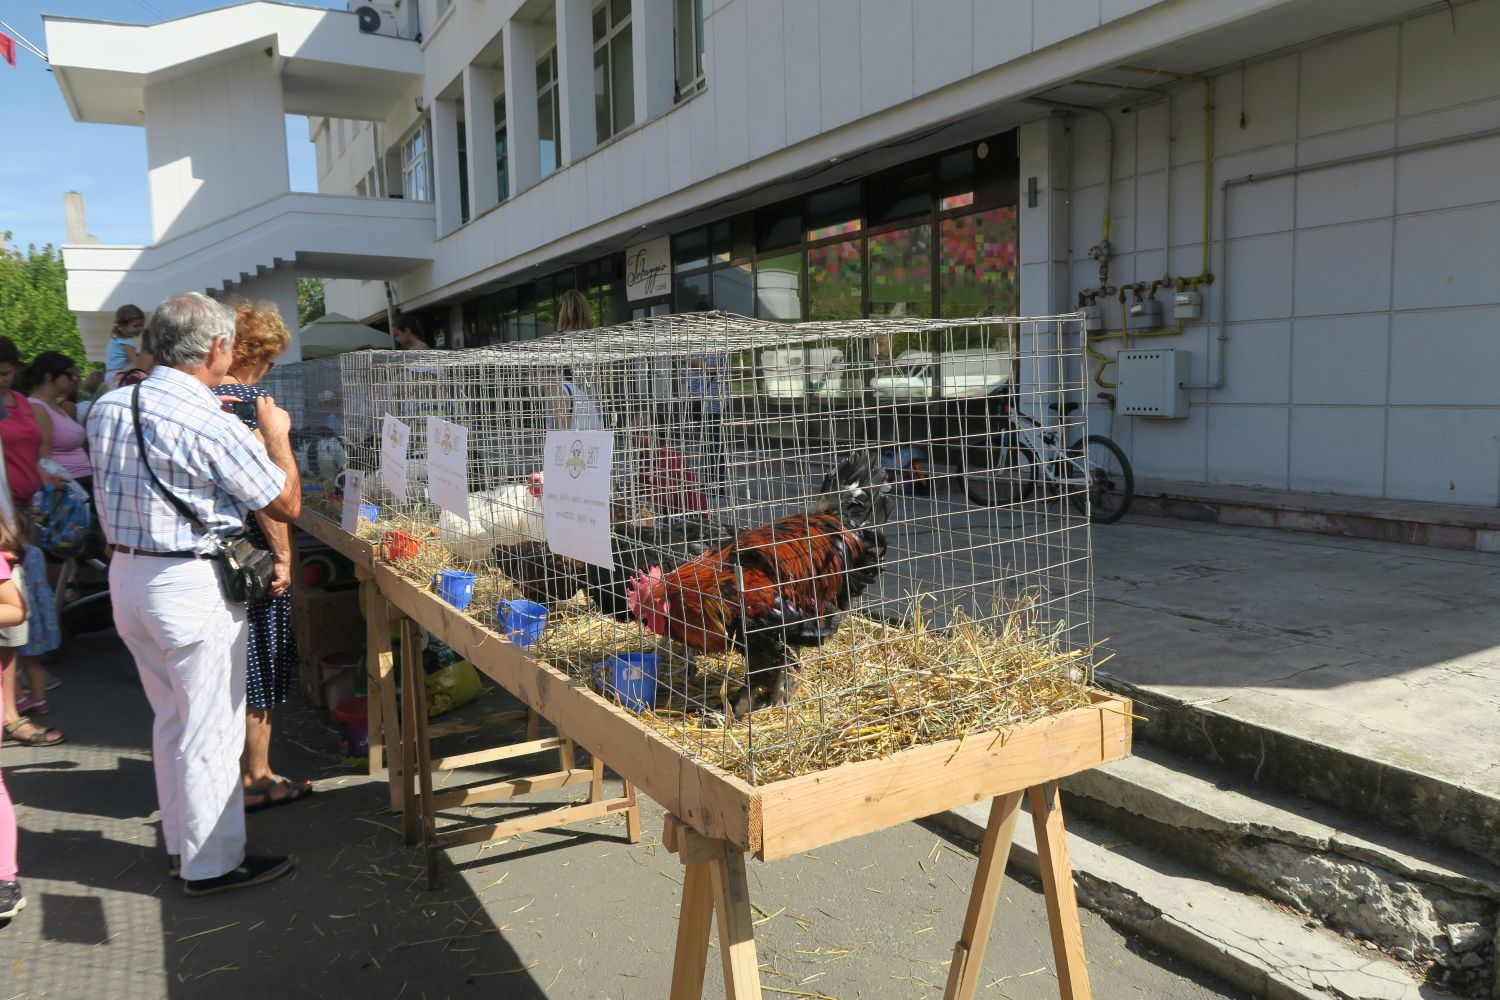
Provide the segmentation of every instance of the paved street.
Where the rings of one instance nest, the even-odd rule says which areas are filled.
[[[661,810],[646,802],[642,844],[623,843],[623,819],[453,852],[444,863],[441,889],[426,891],[418,856],[401,844],[396,821],[381,808],[384,789],[340,765],[334,732],[313,711],[295,711],[273,759],[284,773],[317,777],[321,792],[308,802],[251,816],[252,849],[296,851],[303,863],[292,881],[234,894],[190,901],[167,880],[152,818],[154,803],[148,749],[149,713],[126,657],[103,636],[84,640],[57,673],[65,679],[52,719],[71,739],[50,752],[7,746],[0,757],[20,815],[21,873],[31,905],[0,934],[0,968],[5,998],[392,997],[662,997],[669,981],[681,868],[659,845]],[[767,996],[939,997],[974,869],[972,848],[924,825],[911,824],[783,862],[749,865]],[[1009,880],[987,959],[984,996],[1021,999],[1057,996],[1039,888]],[[1242,996],[1139,946],[1085,912],[1084,933],[1097,996],[1178,999]],[[711,956],[707,996],[723,996],[717,960]],[[504,697],[493,692],[465,711],[495,711]]]

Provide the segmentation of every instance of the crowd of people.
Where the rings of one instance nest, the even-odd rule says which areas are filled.
[[[58,609],[67,599],[80,560],[106,566],[116,630],[131,654],[153,713],[152,750],[167,869],[186,895],[202,895],[268,882],[293,869],[294,857],[246,854],[246,813],[298,801],[314,791],[310,781],[280,777],[271,766],[271,712],[287,700],[298,656],[288,593],[293,581],[289,524],[300,512],[301,485],[289,438],[290,419],[259,383],[290,343],[290,332],[273,305],[224,304],[193,292],[165,300],[148,315],[133,305],[118,309],[103,371],[84,376],[77,360],[49,350],[23,361],[14,343],[0,336],[0,448],[5,482],[0,490],[0,669],[5,744],[47,748],[65,742],[65,733],[38,720],[51,714],[59,680],[49,668],[63,652]],[[233,599],[225,545],[243,535],[272,558],[265,595],[247,602]],[[17,830],[14,809],[0,777],[0,920],[12,917],[26,905],[16,865]],[[86,504],[97,553],[49,544],[53,495],[65,492]]]

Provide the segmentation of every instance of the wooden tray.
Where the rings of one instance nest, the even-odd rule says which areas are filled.
[[[374,565],[374,579],[384,597],[565,733],[607,760],[612,768],[705,838],[726,841],[768,862],[955,807],[1021,791],[1129,755],[1131,745],[1130,702],[1097,692],[1093,704],[995,732],[989,732],[904,751],[881,759],[853,763],[757,787],[713,765],[695,760],[630,713],[459,612],[382,563]]]

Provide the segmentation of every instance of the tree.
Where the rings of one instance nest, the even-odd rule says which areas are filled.
[[[30,244],[24,253],[9,245],[10,232],[0,234],[0,334],[13,340],[23,359],[28,359],[45,350],[57,350],[81,363],[86,356],[77,324],[67,305],[66,276],[61,253],[49,244],[39,249]]]
[[[299,326],[305,326],[309,323],[324,316],[326,311],[324,294],[325,290],[322,279],[298,277],[297,282],[297,298]]]

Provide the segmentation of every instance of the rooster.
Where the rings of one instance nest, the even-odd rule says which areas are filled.
[[[542,503],[543,474],[538,471],[531,473],[525,484],[513,484],[469,496],[469,519],[465,519],[447,510],[440,511],[437,533],[444,546],[458,559],[468,562],[477,562],[490,556],[494,546],[511,547],[538,541],[545,542],[546,537]]]
[[[796,691],[795,667],[787,646],[818,646],[834,635],[853,601],[877,578],[887,545],[883,528],[890,510],[885,473],[868,454],[853,454],[825,478],[811,509],[741,533],[729,544],[681,564],[666,573],[658,565],[634,575],[625,591],[629,613],[653,632],[709,654],[737,649],[745,659],[748,683],[736,696],[732,708],[737,716],[755,710],[759,695],[768,694],[770,705],[785,703]]]

